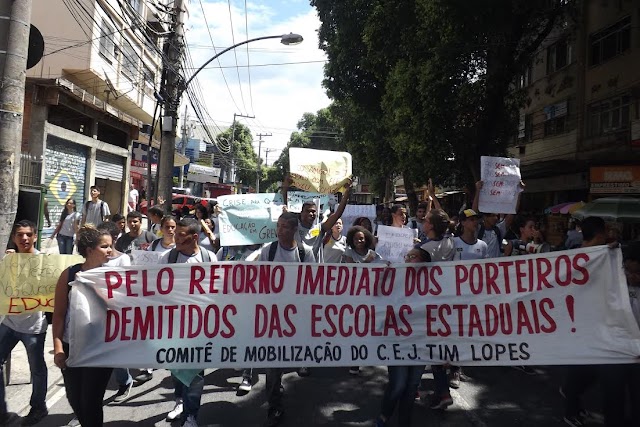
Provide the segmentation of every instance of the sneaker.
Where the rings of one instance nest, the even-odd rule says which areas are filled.
[[[80,423],[78,419],[76,418],[74,418],[68,423],[66,427],[76,427],[80,426]]]
[[[250,392],[252,388],[252,385],[251,378],[243,377],[243,378],[239,386],[238,387],[239,390],[246,392]]]
[[[310,368],[306,367],[300,367],[302,368],[298,368],[297,372],[298,376],[302,377],[306,377],[310,376]]]
[[[119,386],[118,391],[115,393],[113,401],[115,403],[120,403],[124,401],[129,397],[131,390],[133,386],[133,381],[127,385]]]
[[[512,366],[512,368],[519,370],[523,372],[528,375],[536,375],[537,373],[537,371],[532,368],[533,367],[520,365],[518,366]]]
[[[1,414],[0,415],[0,426],[10,425],[11,424],[18,418],[18,414],[11,412],[5,412]]]
[[[460,371],[455,371],[451,373],[451,377],[449,381],[449,386],[454,389],[458,389],[460,386],[461,375]]]
[[[582,427],[585,425],[581,418],[578,416],[574,416],[572,417],[564,417],[563,419],[566,424],[572,427]]]
[[[31,426],[36,424],[48,415],[48,411],[46,408],[40,409],[31,408],[31,409],[27,416],[22,419],[21,425],[26,426]]]
[[[181,400],[180,401],[176,401],[176,404],[173,410],[168,413],[166,417],[167,421],[172,421],[178,419],[181,415],[183,411],[183,404]]]
[[[190,414],[182,424],[183,427],[198,427],[198,424],[194,416]]]
[[[352,375],[356,376],[360,374],[360,368],[357,366],[353,367],[350,367],[349,370],[349,374]]]
[[[152,379],[153,377],[153,373],[149,370],[143,370],[141,373],[134,378],[134,381],[138,383],[144,383]]]
[[[270,408],[268,412],[267,419],[264,425],[266,427],[274,427],[279,425],[282,420],[284,413],[281,409],[276,409]]]
[[[429,407],[433,410],[446,410],[447,407],[452,405],[453,404],[453,400],[449,394],[447,394],[440,397],[437,397],[433,396],[433,399]]]

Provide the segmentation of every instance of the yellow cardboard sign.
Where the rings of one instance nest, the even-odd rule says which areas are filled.
[[[53,312],[55,289],[57,281],[63,270],[72,265],[83,262],[83,257],[76,255],[18,254],[14,253],[5,256],[0,263],[0,315],[9,315],[40,311]]]
[[[352,174],[352,158],[349,153],[324,150],[318,150],[302,148],[289,148],[290,168],[290,177],[294,186],[304,191],[326,194],[332,194],[338,191],[345,186]]]

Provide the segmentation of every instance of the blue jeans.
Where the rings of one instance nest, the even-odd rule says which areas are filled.
[[[204,371],[201,371],[192,381],[188,387],[183,384],[179,379],[172,375],[172,377],[174,384],[174,391],[176,400],[178,399],[182,399],[183,405],[183,409],[182,420],[186,419],[190,415],[197,419],[199,409],[201,405],[201,399],[204,387]]]
[[[58,244],[60,254],[72,254],[73,252],[73,246],[74,240],[73,236],[66,236],[59,234],[56,236]]]
[[[32,393],[30,401],[31,407],[35,409],[46,409],[45,403],[47,388],[47,369],[44,357],[44,348],[46,333],[36,334],[21,333],[14,330],[3,324],[0,324],[0,377],[2,376],[4,363],[18,342],[22,342],[25,346],[31,374],[32,388]],[[5,399],[5,388],[4,381],[0,380],[0,414],[8,412]]]
[[[113,370],[113,374],[118,385],[119,386],[127,386],[133,382],[133,380],[131,376],[128,368],[114,368]]]
[[[425,366],[422,365],[418,366],[388,366],[388,372],[389,380],[386,386],[383,398],[381,413],[388,421],[393,414],[395,407],[399,405],[399,420],[398,425],[403,426],[411,426],[411,415],[415,398],[415,394],[418,388]]]

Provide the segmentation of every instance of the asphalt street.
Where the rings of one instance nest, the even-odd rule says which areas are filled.
[[[562,419],[562,399],[558,391],[563,373],[562,367],[537,367],[538,375],[531,376],[511,368],[465,368],[468,378],[453,394],[455,404],[445,411],[431,411],[423,401],[417,401],[412,427],[425,426],[566,426]],[[300,379],[294,371],[284,376],[286,394],[286,411],[282,426],[290,427],[337,426],[371,426],[378,412],[386,377],[386,367],[365,367],[357,378],[349,375],[346,368],[315,368],[310,377]],[[230,369],[206,370],[206,383],[199,420],[201,426],[261,426],[266,415],[263,371],[254,376],[255,385],[250,393],[241,396],[235,391],[240,379],[240,373]],[[112,396],[117,388],[113,380],[105,396],[105,426],[178,426],[165,421],[166,414],[173,409],[173,393],[171,379],[167,371],[156,371],[151,381],[133,388],[129,400],[119,404],[112,403]],[[48,397],[50,415],[37,425],[44,427],[58,427],[68,425],[74,419],[60,380],[51,385]],[[590,410],[598,412],[600,394],[597,388],[587,392],[586,405]],[[431,373],[425,371],[421,394],[425,395],[433,386]]]

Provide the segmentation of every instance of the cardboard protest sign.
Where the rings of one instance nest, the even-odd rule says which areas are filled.
[[[132,261],[132,265],[152,265],[157,264],[162,257],[164,253],[156,251],[136,250],[135,249],[131,251]]]
[[[345,186],[352,174],[352,158],[350,154],[346,152],[341,152],[300,148],[289,148],[290,168],[290,176],[294,186],[304,191],[328,194],[335,193]]]
[[[9,315],[40,311],[52,312],[54,307],[55,286],[60,275],[67,267],[84,261],[84,258],[78,255],[54,255],[13,253],[5,256],[0,263],[0,315]]]
[[[480,192],[478,209],[484,213],[511,214],[515,214],[518,196],[520,192],[519,184],[521,180],[519,159],[511,158],[481,156],[481,178],[483,182],[483,187]]]
[[[360,217],[364,217],[368,218],[371,222],[372,226],[376,217],[375,205],[353,205],[347,204],[343,213],[341,217],[343,221],[343,235],[345,235],[352,226],[355,220]]]
[[[619,249],[593,247],[538,255],[430,264],[402,264],[391,267],[378,264],[223,263],[158,265],[146,267],[101,268],[79,273],[72,287],[69,310],[70,366],[106,366],[140,368],[201,369],[213,367],[257,367],[417,365],[451,363],[458,365],[550,365],[635,363],[640,355],[640,330],[632,314]]]
[[[258,194],[244,194],[220,196],[217,199],[222,211],[219,215],[219,230],[221,246],[234,246],[247,245],[270,242],[276,240],[276,222],[282,211],[281,196],[273,193],[260,193]]]
[[[375,251],[385,260],[394,263],[400,263],[404,262],[404,257],[408,251],[412,249],[414,245],[413,237],[417,237],[416,229],[394,227],[379,225],[377,231],[378,242]]]

